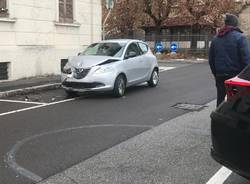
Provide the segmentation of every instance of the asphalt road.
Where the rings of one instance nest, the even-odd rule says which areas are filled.
[[[113,98],[108,94],[91,94],[83,95],[73,100],[61,101],[66,99],[65,93],[61,89],[23,96],[19,96],[8,99],[11,100],[18,100],[10,102],[0,101],[1,110],[0,115],[0,154],[2,159],[0,161],[0,184],[26,184],[35,183],[36,180],[43,179],[55,174],[79,162],[87,159],[130,138],[189,111],[175,108],[173,106],[179,103],[185,103],[203,105],[215,99],[215,93],[214,82],[207,64],[197,64],[189,65],[184,64],[180,65],[176,65],[174,69],[162,72],[159,86],[156,88],[150,88],[144,84],[127,90],[125,98]],[[18,103],[26,99],[26,102],[37,102],[35,103]],[[25,109],[21,112],[16,112],[17,109]],[[32,181],[32,174],[36,174]],[[20,168],[25,168],[25,170],[20,170]],[[199,183],[199,177],[196,182]],[[232,177],[231,180],[236,181]],[[229,178],[228,184],[231,182]]]

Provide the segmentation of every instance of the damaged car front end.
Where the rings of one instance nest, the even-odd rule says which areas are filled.
[[[74,92],[97,91],[108,91],[113,89],[113,85],[116,75],[116,67],[111,66],[111,63],[120,61],[118,59],[114,59],[109,57],[97,56],[77,56],[75,57],[71,57],[63,69],[61,77],[62,81],[62,86],[66,91],[66,92],[70,94]],[[113,60],[111,61],[108,60]]]
[[[111,91],[115,97],[120,97],[124,95],[126,87],[144,82],[148,82],[149,86],[154,87],[158,84],[159,78],[159,70],[156,57],[152,53],[146,43],[138,40],[106,40],[91,45],[83,52],[77,56],[69,57],[66,63],[62,68],[62,72],[61,76],[62,86],[68,95],[72,96],[80,92],[92,91],[99,92]]]

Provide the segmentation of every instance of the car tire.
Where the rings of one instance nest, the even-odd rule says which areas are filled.
[[[156,87],[158,85],[159,79],[159,73],[157,69],[154,69],[152,73],[149,82],[148,80],[148,85],[151,87]]]
[[[126,81],[124,76],[122,75],[120,75],[116,78],[113,90],[113,96],[116,97],[122,97],[124,95],[126,87]]]
[[[78,92],[75,91],[65,90],[67,97],[74,97],[78,96]]]

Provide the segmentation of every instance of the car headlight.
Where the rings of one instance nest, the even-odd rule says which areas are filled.
[[[101,74],[111,72],[113,71],[113,67],[109,66],[101,66],[95,70],[95,74]]]
[[[63,68],[63,73],[67,74],[71,74],[72,72],[72,70],[69,64],[67,63]]]

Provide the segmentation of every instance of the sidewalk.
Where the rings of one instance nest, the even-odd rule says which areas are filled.
[[[23,94],[30,93],[35,91],[40,90],[52,89],[60,87],[60,76],[56,75],[58,76],[53,76],[37,77],[25,79],[15,80],[17,81],[12,81],[0,82],[0,98],[2,97],[18,95],[19,94]]]
[[[211,112],[215,107],[215,101],[208,104],[206,108],[199,112],[191,112],[178,117],[126,141],[107,150],[88,159],[78,164],[39,183],[40,184],[126,184],[164,184],[197,183],[197,178],[200,183],[206,183],[208,177],[213,175],[218,166],[210,157],[210,120],[209,116]],[[192,134],[198,135],[198,137]]]

